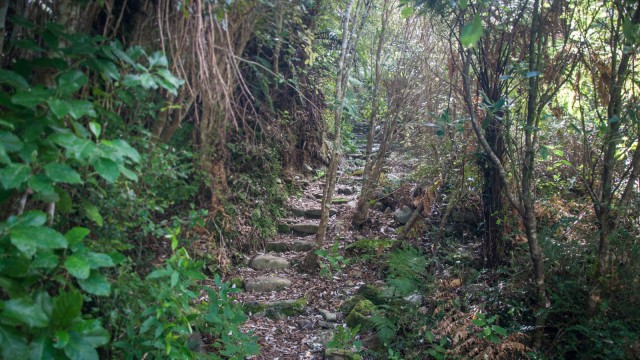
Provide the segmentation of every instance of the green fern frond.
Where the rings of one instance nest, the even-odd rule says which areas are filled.
[[[385,343],[395,338],[397,331],[396,324],[387,317],[378,315],[375,315],[370,318],[370,321],[373,325],[377,332],[378,338],[384,343]]]

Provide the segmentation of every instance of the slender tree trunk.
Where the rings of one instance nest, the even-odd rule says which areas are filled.
[[[630,73],[629,64],[634,53],[623,50],[619,63],[617,62],[618,46],[629,46],[629,38],[622,42],[619,34],[614,27],[613,32],[611,70],[612,76],[609,101],[607,109],[607,133],[604,139],[605,148],[603,156],[600,191],[594,205],[599,231],[599,243],[597,257],[597,271],[589,295],[588,310],[591,315],[596,314],[602,299],[602,293],[606,285],[606,279],[610,270],[610,236],[615,231],[616,215],[613,208],[615,195],[614,188],[614,171],[617,163],[616,156],[617,147],[621,139],[620,128],[622,120],[622,93],[623,87]],[[640,4],[636,4],[636,8],[630,20],[632,26],[640,25]],[[618,25],[612,25],[620,29],[623,19],[618,18]],[[628,180],[633,180],[631,175]]]
[[[388,18],[388,9],[389,1],[385,0],[383,5],[381,23],[376,50],[375,61],[374,80],[372,96],[372,109],[369,121],[369,131],[367,139],[367,146],[365,154],[365,167],[363,175],[363,186],[356,205],[356,209],[352,221],[352,225],[359,227],[368,219],[371,198],[379,180],[379,174],[373,174],[372,169],[374,166],[371,154],[375,135],[375,129],[378,123],[379,105],[379,101],[378,97],[381,78],[381,56],[384,45]]]
[[[339,154],[341,143],[341,135],[340,131],[342,121],[344,101],[344,91],[343,87],[346,83],[344,79],[348,78],[349,71],[347,59],[352,40],[349,29],[351,21],[352,11],[355,0],[350,0],[343,16],[342,25],[342,41],[340,58],[338,64],[338,70],[336,78],[335,95],[335,105],[333,113],[334,121],[335,139],[331,153],[331,157],[322,199],[320,225],[315,240],[315,248],[310,251],[305,258],[304,265],[307,271],[315,271],[318,265],[318,259],[316,251],[321,248],[325,239],[328,225],[329,215],[329,207],[331,206],[337,173],[337,168],[339,160]]]

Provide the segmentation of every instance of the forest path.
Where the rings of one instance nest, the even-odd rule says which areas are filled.
[[[349,298],[364,284],[373,284],[380,281],[379,270],[372,268],[371,262],[343,261],[348,245],[364,239],[364,235],[350,231],[350,224],[362,180],[361,176],[352,175],[363,168],[366,144],[366,129],[355,129],[356,152],[346,155],[338,173],[338,180],[326,240],[323,248],[337,265],[329,267],[327,259],[320,259],[327,268],[320,274],[307,274],[300,269],[306,254],[314,245],[315,235],[318,227],[324,179],[311,180],[299,179],[301,192],[289,198],[287,204],[289,216],[283,219],[278,228],[280,233],[267,243],[264,250],[254,255],[245,267],[240,267],[227,274],[226,278],[246,290],[235,297],[242,303],[249,317],[242,327],[244,331],[252,331],[258,338],[262,350],[256,359],[325,359],[326,342],[332,340],[335,329],[344,324],[345,314],[340,312],[340,305]],[[376,230],[384,232],[375,234],[375,238],[384,237],[385,230],[391,232],[386,237],[392,237],[395,232],[380,217],[384,214],[378,213],[372,221]]]

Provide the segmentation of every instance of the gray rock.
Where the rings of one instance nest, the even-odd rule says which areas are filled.
[[[295,208],[291,208],[291,211],[294,216],[296,216],[300,217],[304,216],[306,211],[305,209]]]
[[[407,206],[406,205],[401,209],[397,209],[393,214],[394,219],[399,223],[403,225],[405,225],[409,220],[413,212],[413,210]]]
[[[420,306],[423,302],[423,296],[419,294],[414,294],[404,297],[404,300],[408,302],[417,306]]]
[[[337,191],[338,194],[345,195],[349,196],[354,194],[354,190],[350,187],[345,187],[343,188],[339,188]]]
[[[358,356],[357,355],[356,357],[357,353],[350,350],[339,349],[335,348],[329,348],[325,350],[325,359],[328,360],[350,360],[359,359],[362,357]]]
[[[318,311],[320,314],[326,321],[331,322],[336,322],[337,320],[337,316],[336,314],[324,309],[318,309]]]
[[[323,195],[324,194],[320,194],[317,193],[313,194],[313,197],[316,199],[322,199]]]
[[[304,235],[315,234],[317,233],[319,226],[315,224],[309,223],[301,223],[297,224],[291,225],[291,228],[293,231]]]
[[[268,254],[260,255],[253,258],[250,263],[249,266],[255,270],[266,270],[281,269],[285,269],[290,267],[288,260]]]
[[[187,344],[188,349],[194,353],[202,354],[206,353],[205,349],[205,345],[203,341],[202,335],[198,332],[194,332],[189,336]]]
[[[271,242],[266,244],[266,249],[267,251],[278,252],[286,252],[291,250],[291,246],[289,243],[283,242]]]
[[[319,320],[317,323],[317,326],[323,329],[333,329],[335,324],[331,324],[328,322],[323,320]]]
[[[294,241],[291,247],[291,250],[298,252],[302,252],[311,251],[315,246],[315,242],[311,241],[299,240],[294,240]]]
[[[278,291],[287,288],[291,285],[291,281],[285,278],[277,277],[257,277],[259,278],[245,280],[245,291],[250,292],[263,292]]]
[[[285,234],[287,234],[291,232],[291,229],[289,225],[285,223],[280,223],[277,225],[277,229],[278,233]]]
[[[322,213],[321,209],[310,209],[305,211],[305,217],[313,219],[320,219],[321,217],[321,213]],[[337,214],[337,210],[329,209],[329,216],[333,216]]]

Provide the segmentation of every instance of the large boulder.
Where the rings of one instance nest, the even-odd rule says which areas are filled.
[[[290,267],[288,260],[268,254],[260,255],[253,258],[250,263],[249,266],[255,270],[264,270],[285,269]]]
[[[250,292],[262,292],[279,291],[285,289],[291,285],[291,281],[285,278],[277,277],[270,277],[260,277],[253,279],[246,279],[244,285],[245,291]]]

